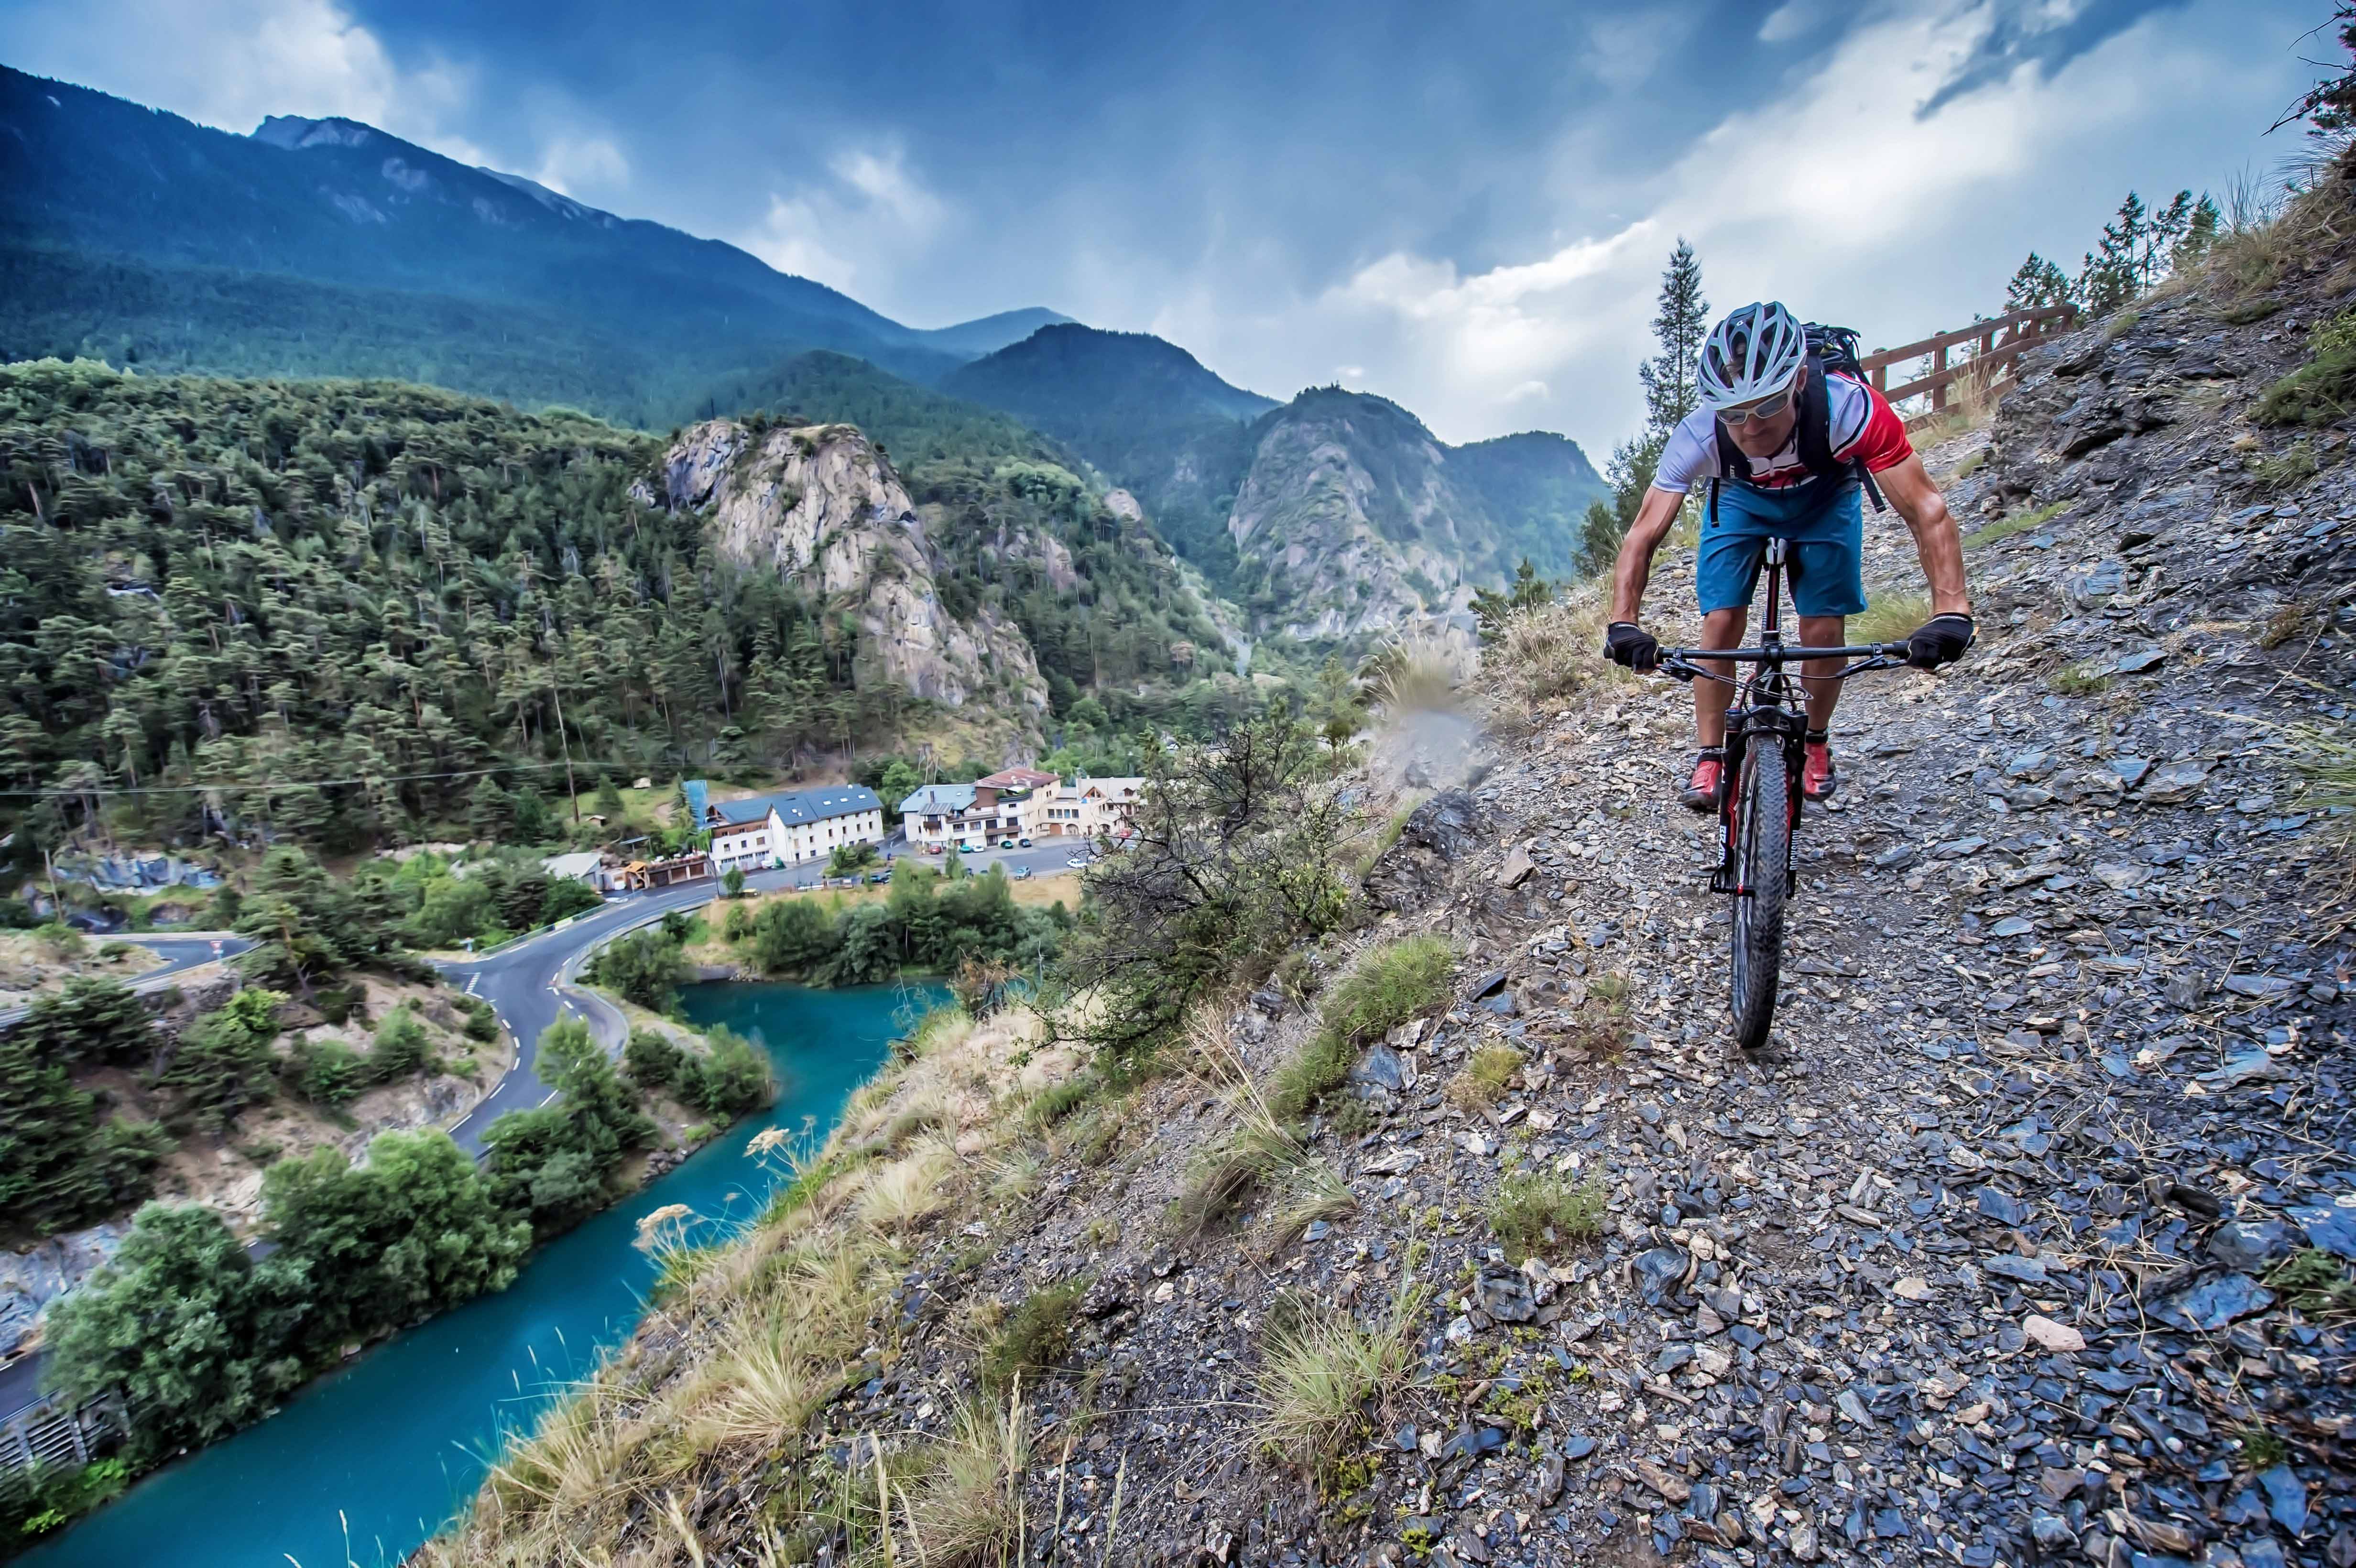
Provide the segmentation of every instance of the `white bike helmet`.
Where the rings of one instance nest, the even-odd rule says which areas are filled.
[[[1766,397],[1793,383],[1806,356],[1805,336],[1802,325],[1779,301],[1747,304],[1731,312],[1710,333],[1702,348],[1697,368],[1697,389],[1703,403],[1715,411]]]

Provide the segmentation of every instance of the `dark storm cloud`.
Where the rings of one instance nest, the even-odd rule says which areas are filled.
[[[1918,117],[1930,117],[1952,101],[1980,87],[2007,78],[2023,64],[2035,65],[2041,80],[2050,80],[2058,70],[2148,16],[2183,8],[2189,0],[2087,0],[2075,13],[2057,19],[2046,15],[2041,7],[2021,5],[1997,7],[1997,18],[1980,45],[1916,111]]]

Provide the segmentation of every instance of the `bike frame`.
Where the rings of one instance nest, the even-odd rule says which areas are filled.
[[[1795,831],[1802,813],[1806,694],[1792,667],[1833,657],[1854,660],[1830,675],[1804,677],[1837,679],[1905,664],[1907,645],[1899,643],[1816,648],[1784,645],[1781,620],[1782,585],[1787,559],[1786,540],[1770,539],[1763,565],[1766,598],[1756,646],[1720,650],[1679,647],[1663,650],[1661,668],[1681,681],[1705,677],[1730,688],[1719,800],[1722,858],[1712,876],[1711,890],[1746,898],[1754,891],[1740,880],[1739,853],[1740,780],[1750,748],[1756,743],[1780,744],[1785,752],[1789,819]],[[1697,660],[1753,666],[1740,679],[1705,667]],[[1787,890],[1795,870],[1796,830],[1783,868]]]

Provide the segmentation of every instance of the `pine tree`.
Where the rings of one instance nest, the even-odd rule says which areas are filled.
[[[1700,349],[1708,331],[1708,304],[1703,294],[1700,268],[1691,245],[1680,237],[1662,277],[1657,313],[1651,325],[1660,350],[1638,369],[1646,401],[1646,434],[1664,443],[1680,421],[1697,406],[1697,372]]]
[[[2150,215],[2136,257],[2139,289],[2149,290],[2170,270],[2175,251],[2190,229],[2193,211],[2193,198],[2189,189],[2179,191],[2167,206]]]
[[[2064,304],[2071,296],[2072,287],[2068,277],[2052,262],[2031,251],[2014,275],[2008,288],[2006,314]]]
[[[2183,233],[2174,245],[2169,262],[2170,272],[2180,270],[2201,260],[2214,244],[2220,230],[2222,217],[2215,202],[2205,191],[2193,206]]]
[[[2113,221],[2104,226],[2102,240],[2096,251],[2087,253],[2075,288],[2083,306],[2093,314],[2106,315],[2125,305],[2137,293],[2140,255],[2146,233],[2147,212],[2138,195],[2130,190]]]

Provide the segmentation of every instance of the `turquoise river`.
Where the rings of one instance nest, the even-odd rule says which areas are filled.
[[[750,1217],[776,1181],[774,1172],[745,1155],[746,1143],[764,1127],[831,1129],[851,1093],[881,1064],[888,1046],[940,992],[889,987],[826,991],[778,985],[711,984],[683,991],[685,1013],[697,1024],[725,1024],[766,1049],[776,1063],[783,1091],[774,1108],[742,1123],[665,1176],[534,1253],[512,1287],[424,1323],[311,1384],[269,1420],[147,1477],[121,1499],[19,1560],[27,1568],[377,1568],[396,1563],[456,1514],[476,1489],[503,1434],[530,1425],[547,1403],[635,1328],[654,1270],[635,1243],[639,1219],[662,1205],[682,1203],[714,1223]]]

